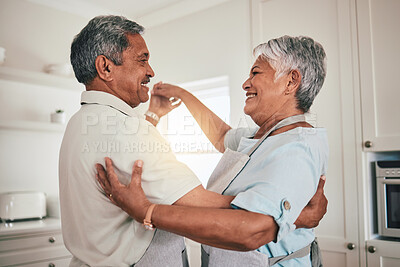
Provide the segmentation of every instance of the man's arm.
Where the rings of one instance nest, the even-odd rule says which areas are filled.
[[[212,246],[227,249],[242,251],[246,251],[253,250],[276,239],[278,227],[274,220],[271,216],[250,212],[244,210],[224,209],[198,208],[178,206],[157,205],[153,211],[152,222],[155,227],[187,237],[195,241]],[[133,215],[135,211],[128,210],[128,214]],[[137,221],[144,222],[140,216]],[[143,210],[148,208],[144,205]]]
[[[157,205],[153,211],[152,222],[157,228],[163,229],[192,239],[201,243],[223,248],[235,250],[253,250],[271,241],[276,239],[278,227],[273,218],[269,216],[257,213],[249,212],[244,210],[199,208],[187,207],[175,205]],[[139,222],[142,222],[148,209],[151,204],[147,199],[141,186],[141,175],[142,167],[138,160],[134,165],[131,182],[127,187],[119,182],[114,170],[110,159],[106,159],[108,178],[102,165],[97,164],[98,173],[97,178],[100,184],[113,203],[120,207]],[[305,221],[301,220],[305,226]]]

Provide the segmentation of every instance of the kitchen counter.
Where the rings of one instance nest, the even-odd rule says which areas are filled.
[[[46,218],[41,220],[35,220],[15,222],[1,222],[0,227],[0,239],[18,235],[35,234],[46,232],[55,231],[61,231],[61,220],[58,218]]]

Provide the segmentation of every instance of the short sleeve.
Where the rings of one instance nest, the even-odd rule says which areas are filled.
[[[149,200],[154,203],[163,204],[172,204],[193,189],[201,184],[196,175],[183,163],[177,160],[169,144],[160,134],[156,128],[145,120],[140,120],[140,127],[135,126],[131,127],[138,130],[135,132],[125,131],[125,133],[119,134],[115,137],[115,142],[119,152],[110,154],[116,164],[115,169],[121,182],[127,184],[130,182],[133,165],[136,160],[143,160],[142,186]]]
[[[230,129],[226,134],[224,140],[224,147],[230,149],[234,151],[237,151],[240,141],[241,137],[249,137],[247,138],[254,136],[254,135],[258,129],[257,127],[253,128],[242,128]]]
[[[273,155],[265,155],[264,160],[260,160],[253,169],[258,169],[248,174],[252,177],[248,177],[251,181],[248,185],[247,189],[238,194],[231,204],[235,208],[239,208],[254,212],[272,216],[275,220],[279,227],[277,238],[278,242],[289,233],[295,230],[294,223],[301,212],[315,193],[319,178],[318,167],[319,163],[314,160],[310,150],[306,143],[300,142],[294,142],[281,146],[273,151]],[[257,159],[262,158],[262,155],[257,155]]]

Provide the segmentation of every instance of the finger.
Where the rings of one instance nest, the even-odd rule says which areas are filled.
[[[131,181],[131,185],[133,183],[137,185],[141,185],[141,179],[142,173],[143,161],[141,160],[136,160],[133,166]]]
[[[110,186],[111,188],[116,187],[121,185],[115,172],[114,169],[112,161],[110,158],[106,157],[105,159],[106,165],[107,176],[107,180],[110,184]]]
[[[105,171],[103,166],[100,164],[96,164],[97,174],[96,173],[96,178],[100,184],[101,184],[104,191],[104,192],[108,193],[106,192],[110,193],[111,189],[111,187],[107,179],[107,175]]]
[[[105,185],[104,185],[102,180],[100,179],[98,174],[96,174],[96,178],[104,192],[105,192]]]
[[[101,181],[102,184],[107,187],[108,185],[109,187],[109,184],[107,180],[107,174],[103,166],[103,165],[97,163],[95,166],[96,166],[96,171],[97,169],[98,176],[95,176],[99,178],[98,180]]]
[[[108,187],[104,185],[104,184],[99,177],[97,173],[96,176],[96,177],[99,182],[100,185],[103,190],[105,196],[111,200],[111,193],[110,189],[111,191],[110,187],[106,188]]]
[[[161,86],[163,85],[159,85],[159,86],[153,88],[153,95],[161,96],[166,97],[168,96],[168,92],[167,91],[162,89]]]
[[[156,89],[160,88],[159,87],[162,83],[162,81],[159,82],[153,85],[153,90]]]
[[[317,192],[318,190],[322,191],[321,190],[323,191],[326,180],[326,177],[323,175],[322,175],[319,180],[319,185],[318,183]]]

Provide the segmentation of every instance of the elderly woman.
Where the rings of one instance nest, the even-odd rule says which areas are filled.
[[[305,121],[304,113],[308,111],[323,84],[326,75],[325,52],[320,44],[307,37],[295,37],[283,36],[258,46],[253,50],[256,60],[250,71],[250,75],[243,85],[246,96],[244,111],[259,126],[254,129],[232,129],[192,95],[180,87],[160,83],[155,86],[153,94],[169,98],[173,97],[181,99],[198,122],[214,146],[224,154],[210,178],[207,188],[218,193],[234,196],[230,207],[272,216],[279,228],[276,240],[265,245],[259,244],[251,252],[237,252],[223,249],[233,249],[228,245],[218,241],[212,233],[212,227],[224,225],[226,235],[235,235],[235,229],[231,229],[229,218],[220,221],[219,210],[171,206],[153,204],[148,201],[140,185],[141,162],[135,164],[131,184],[127,186],[120,184],[113,170],[111,162],[107,160],[107,175],[99,168],[98,180],[113,202],[139,221],[144,220],[145,224],[176,233],[215,247],[203,246],[202,254],[203,266],[267,266],[277,264],[277,266],[312,266],[308,248],[315,238],[313,229],[295,228],[294,222],[317,190],[319,176],[326,173],[328,158],[328,143],[325,129],[314,128]]]

